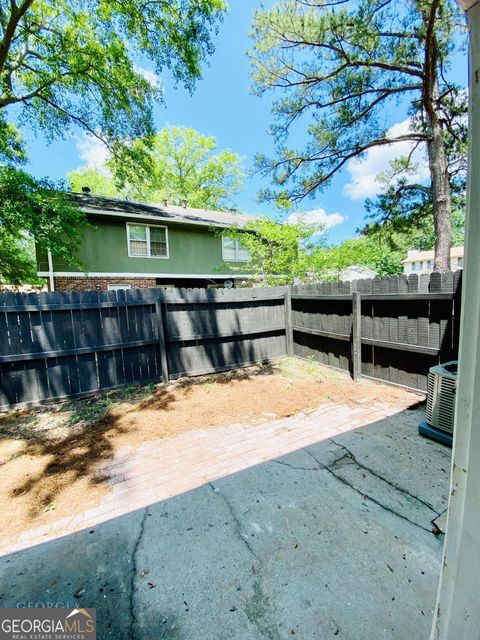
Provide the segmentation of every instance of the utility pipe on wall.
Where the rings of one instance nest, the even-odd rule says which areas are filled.
[[[54,275],[53,266],[53,262],[52,255],[50,250],[48,250],[48,264],[49,272],[48,270],[49,276],[49,290],[51,291],[55,291]]]

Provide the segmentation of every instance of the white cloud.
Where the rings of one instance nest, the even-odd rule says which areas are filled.
[[[410,141],[404,141],[389,145],[369,149],[363,158],[351,160],[347,165],[347,169],[352,179],[344,186],[343,193],[353,200],[359,200],[376,195],[380,189],[380,185],[377,179],[378,174],[390,169],[390,162],[396,158],[403,156],[407,156],[410,152],[414,143]],[[409,182],[424,182],[429,176],[428,162],[425,155],[425,149],[422,142],[413,153],[412,158],[413,162],[418,165],[418,171],[409,177]],[[407,119],[392,126],[388,131],[387,135],[392,137],[406,134],[410,127],[410,119]]]
[[[83,160],[87,167],[93,169],[105,169],[104,164],[109,158],[109,153],[108,149],[104,143],[98,139],[88,134],[84,134],[79,136],[76,142],[76,146],[80,159]]]
[[[161,87],[161,81],[158,75],[153,71],[134,64],[133,70],[138,74],[145,78],[153,88],[158,89]]]
[[[292,213],[287,219],[287,223],[296,223],[300,217],[308,224],[319,224],[323,225],[325,230],[344,222],[346,218],[341,214],[337,212],[329,214],[322,208],[321,208],[299,213]]]

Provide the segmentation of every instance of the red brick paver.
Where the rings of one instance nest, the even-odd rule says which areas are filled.
[[[0,547],[0,556],[94,526],[104,521],[191,490],[219,478],[268,461],[361,426],[381,420],[400,411],[419,400],[418,395],[405,393],[405,406],[383,404],[367,396],[355,401],[326,402],[313,411],[305,412],[287,418],[256,425],[235,424],[217,428],[189,431],[169,439],[149,441],[137,446],[123,449],[107,464],[99,470],[108,479],[111,489],[100,504],[87,510],[20,533],[16,539]]]

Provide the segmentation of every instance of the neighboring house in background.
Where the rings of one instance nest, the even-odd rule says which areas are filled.
[[[401,262],[403,263],[404,274],[408,275],[412,273],[423,274],[429,274],[433,272],[434,254],[434,250],[424,251],[420,251],[416,249],[408,250],[407,258]],[[451,266],[451,270],[454,271],[463,268],[464,246],[459,246],[457,247],[452,247],[450,252]]]
[[[340,281],[352,281],[360,279],[368,279],[373,278],[377,275],[376,271],[370,268],[360,265],[352,265],[340,271],[339,277]]]
[[[144,203],[87,195],[75,195],[91,226],[86,227],[82,234],[78,257],[87,272],[78,271],[78,267],[63,263],[57,258],[37,251],[37,267],[39,276],[47,278],[51,288],[61,291],[88,290],[106,290],[163,286],[194,287],[221,286],[235,286],[235,281],[248,279],[249,275],[242,267],[249,261],[249,253],[235,240],[218,235],[217,230],[235,225],[242,229],[252,217],[234,212],[211,211],[164,204]]]

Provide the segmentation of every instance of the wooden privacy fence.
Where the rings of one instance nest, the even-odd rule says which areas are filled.
[[[460,312],[461,271],[442,274],[399,276],[344,282],[292,287],[292,306],[293,354],[304,358],[311,357],[325,364],[349,371],[358,379],[361,375],[425,391],[427,387],[427,373],[431,366],[457,357],[458,347]]]
[[[429,366],[456,357],[458,346],[460,272],[438,275],[383,278],[347,283],[322,283],[318,285],[231,290],[144,289],[102,292],[62,292],[31,294],[0,293],[0,409],[47,400],[82,396],[127,385],[220,371],[259,362],[273,361],[286,354],[315,359],[325,364],[352,372],[355,378],[364,375],[422,390],[426,390],[426,378]]]
[[[223,290],[176,290],[140,289],[114,292],[60,292],[33,294],[0,293],[0,409],[41,401],[88,395],[95,391],[111,389],[131,384],[149,382],[230,369],[239,366],[276,359],[285,354],[285,287],[267,289]]]

